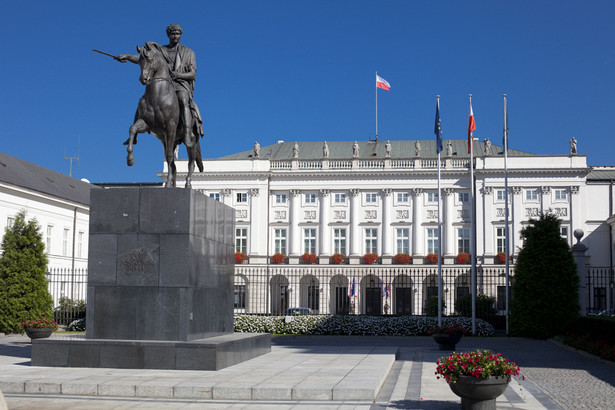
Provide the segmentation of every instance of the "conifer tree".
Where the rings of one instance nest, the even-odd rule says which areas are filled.
[[[26,222],[26,213],[22,210],[16,215],[13,226],[6,228],[1,246],[3,254],[0,258],[0,332],[10,333],[18,331],[18,325],[24,321],[38,319],[42,316],[53,318],[53,301],[48,289],[48,282],[45,276],[47,265],[47,257],[40,227],[35,218]]]
[[[543,215],[537,220],[530,220],[530,225],[521,230],[521,234],[524,244],[516,261],[512,293],[510,320],[510,330],[513,335],[544,339],[563,333],[577,317],[579,309],[578,300],[578,277],[574,260],[568,243],[560,235],[560,223],[555,215],[548,213]]]

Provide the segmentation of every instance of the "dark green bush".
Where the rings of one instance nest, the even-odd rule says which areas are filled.
[[[436,296],[431,296],[430,298],[425,301],[424,310],[424,315],[427,316],[438,316],[438,297]],[[441,308],[443,313],[445,311],[446,305],[444,299],[442,299]]]
[[[571,333],[583,336],[588,336],[596,340],[601,340],[610,344],[615,345],[615,317],[595,316],[580,316],[567,330]]]
[[[578,279],[575,262],[568,244],[560,235],[560,221],[552,214],[544,214],[537,220],[530,220],[530,225],[521,230],[521,236],[524,241],[524,245],[519,254],[516,262],[514,280],[512,284],[512,294],[510,320],[510,332],[517,336],[545,339],[561,334],[573,324],[577,318],[579,310],[578,299]]]
[[[484,294],[479,294],[476,298],[476,317],[487,320],[496,315],[497,311],[495,307],[496,298],[488,296]],[[455,310],[460,316],[471,317],[472,315],[472,294],[468,294],[460,298],[455,301]]]
[[[0,259],[0,332],[10,333],[19,331],[18,325],[25,321],[40,319],[42,316],[53,317],[53,303],[52,298],[48,291],[48,284],[45,275],[47,264],[47,258],[40,228],[36,220],[25,221],[25,211],[21,211],[16,216],[12,227],[6,229],[1,245],[3,253]]]

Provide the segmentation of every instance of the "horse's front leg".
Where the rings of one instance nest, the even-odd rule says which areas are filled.
[[[127,145],[127,166],[133,166],[135,161],[133,153],[133,144],[136,138],[136,135],[140,133],[146,133],[149,129],[147,125],[143,119],[139,118],[134,124],[130,126],[129,131],[129,136],[128,140],[123,145]]]
[[[165,185],[167,188],[176,186],[176,175],[175,152],[175,146],[174,135],[173,133],[172,138],[168,138],[163,144],[165,152],[165,157],[168,167],[167,179]]]

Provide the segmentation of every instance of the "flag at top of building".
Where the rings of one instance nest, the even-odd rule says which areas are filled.
[[[437,153],[440,153],[443,149],[442,131],[441,128],[441,120],[439,112],[439,96],[438,96],[436,108],[435,126],[434,131],[434,132],[436,136],[436,143]]]
[[[472,148],[473,136],[472,132],[476,129],[475,121],[473,113],[472,104],[471,106],[471,101],[470,99],[469,110],[469,116],[468,137],[468,153],[471,153]]]
[[[390,91],[390,84],[384,79],[377,75],[376,76],[376,87],[379,88],[389,91]]]

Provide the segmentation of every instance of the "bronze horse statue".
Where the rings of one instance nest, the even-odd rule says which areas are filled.
[[[139,54],[139,64],[141,71],[140,82],[146,86],[144,94],[139,101],[134,121],[129,130],[129,138],[124,143],[127,147],[127,161],[128,167],[134,165],[133,145],[137,143],[137,135],[144,132],[153,133],[162,143],[168,168],[168,172],[165,187],[176,187],[175,149],[183,140],[181,133],[183,126],[180,122],[180,111],[179,104],[170,70],[162,54],[160,45],[154,42],[147,42],[142,48],[136,47]],[[200,171],[203,171],[199,134],[195,130],[195,121],[193,117],[190,129],[194,137],[192,147],[186,147],[189,159],[188,171],[185,188],[191,188],[191,179],[196,163]]]

